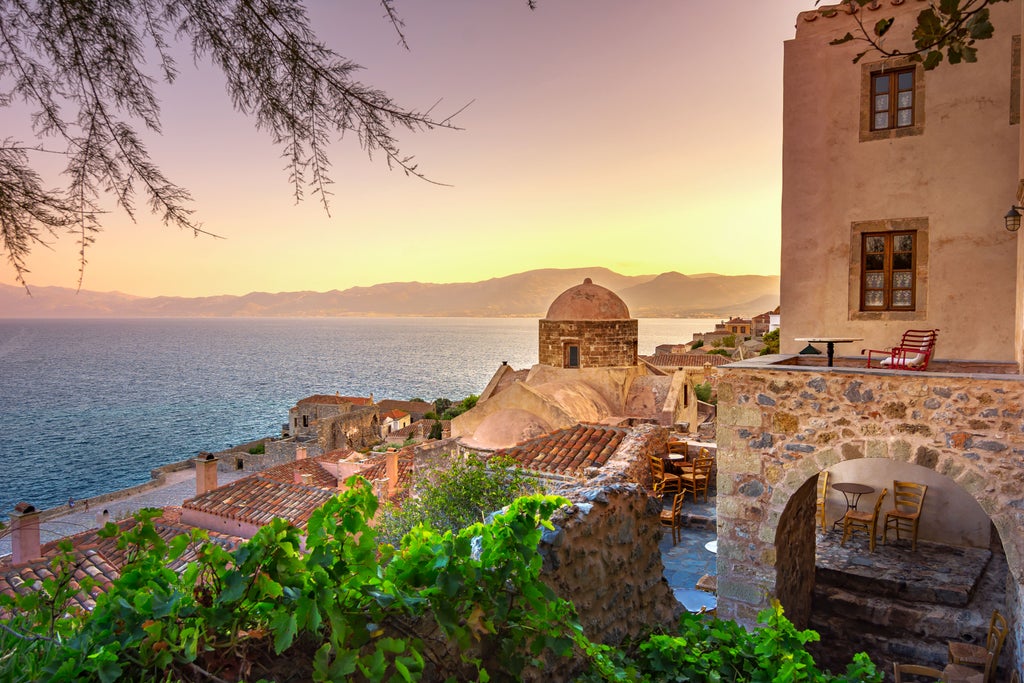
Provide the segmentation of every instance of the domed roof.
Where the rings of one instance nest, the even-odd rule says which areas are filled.
[[[615,293],[604,287],[594,284],[590,278],[586,278],[582,284],[570,288],[558,296],[550,306],[545,319],[550,320],[629,320],[630,316],[627,306]]]

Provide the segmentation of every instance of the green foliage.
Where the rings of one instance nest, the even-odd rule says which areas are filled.
[[[866,43],[867,47],[855,55],[853,62],[857,63],[868,53],[877,53],[883,56],[907,55],[913,60],[921,63],[926,70],[934,69],[946,58],[950,64],[977,61],[976,41],[991,38],[995,30],[990,19],[989,5],[1008,0],[940,0],[917,14],[916,24],[912,30],[913,49],[906,46],[890,49],[884,45],[883,38],[889,33],[895,22],[894,17],[884,17],[878,20],[869,28],[863,22],[863,11],[852,14],[858,25],[857,33],[849,32],[829,44],[836,45],[857,41]],[[843,0],[852,5],[865,6],[874,0]],[[835,8],[827,8],[819,11],[826,16],[835,16]]]
[[[449,401],[449,407],[442,412],[441,419],[450,420],[473,408],[476,404],[479,398],[477,395],[470,395],[457,404],[452,404]]]
[[[265,445],[262,441],[261,443],[249,448],[247,452],[254,455],[261,454],[265,454]]]
[[[505,507],[521,496],[536,492],[540,487],[537,478],[509,458],[491,458],[487,463],[472,453],[464,457],[453,455],[447,467],[436,469],[418,478],[412,496],[403,501],[400,507],[387,503],[383,504],[376,527],[378,537],[394,546],[419,523],[439,531],[455,531],[481,521],[489,514]]]
[[[654,635],[637,648],[636,664],[640,673],[653,681],[691,681],[695,680],[744,682],[749,681],[770,681],[780,683],[791,683],[799,681],[818,682],[881,683],[883,674],[864,656],[859,655],[843,675],[836,676],[820,671],[805,648],[806,643],[817,641],[820,635],[810,630],[798,631],[784,615],[781,607],[776,601],[772,608],[764,611],[758,617],[759,627],[750,632],[735,623],[688,614],[681,619],[679,635]]]
[[[119,579],[98,599],[91,615],[70,609],[76,558],[68,551],[53,560],[55,577],[25,597],[0,599],[0,608],[17,616],[1,622],[0,639],[6,681],[212,680],[264,661],[286,666],[291,675],[316,681],[341,680],[357,675],[369,680],[418,680],[429,661],[436,672],[460,680],[515,679],[541,655],[562,656],[587,648],[571,603],[558,599],[540,579],[541,559],[536,547],[552,513],[567,501],[550,495],[519,498],[489,524],[477,523],[461,531],[440,533],[423,526],[414,527],[398,548],[379,544],[369,523],[378,505],[366,480],[351,478],[350,489],[329,501],[309,518],[304,546],[300,530],[277,518],[232,553],[206,539],[200,530],[164,543],[151,524],[158,511],[140,513],[138,526],[117,538],[130,557]],[[433,620],[456,650],[453,658],[442,641],[420,639],[408,625],[418,619]],[[168,567],[191,545],[199,556],[179,574]],[[117,527],[109,524],[104,534],[117,534]]]
[[[780,349],[780,330],[777,329],[766,333],[762,337],[762,341],[765,345],[765,348],[761,351],[760,355],[765,355],[778,354]]]
[[[883,675],[865,654],[857,654],[844,673],[836,675],[819,669],[805,648],[806,643],[817,641],[820,635],[810,630],[798,631],[784,615],[781,606],[776,602],[757,617],[760,626],[749,632],[738,624],[689,613],[682,616],[677,634],[654,634],[630,648],[619,651],[603,649],[603,659],[594,663],[606,667],[599,675],[589,674],[582,681],[622,680],[649,683],[689,683],[695,681],[722,683],[881,683]]]
[[[443,427],[442,423],[435,418],[435,421],[431,427],[428,438],[438,440],[443,437]]]
[[[718,348],[712,349],[706,353],[714,355],[719,355],[730,358],[732,357],[732,352],[726,349],[722,348]]]
[[[696,341],[691,345],[691,350],[703,347],[704,345],[704,341],[705,340],[701,339]]]
[[[707,403],[711,403],[712,391],[712,386],[708,381],[703,383],[694,385],[694,392],[698,400]]]

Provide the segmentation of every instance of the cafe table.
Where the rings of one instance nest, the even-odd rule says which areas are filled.
[[[863,341],[863,338],[845,337],[829,337],[820,336],[816,337],[793,338],[795,341],[811,343],[825,343],[827,346],[827,363],[828,367],[833,367],[833,363],[835,344],[840,343],[851,343],[857,341]]]
[[[868,485],[849,482],[841,482],[833,485],[832,488],[843,493],[847,506],[847,511],[856,510],[861,496],[865,494],[873,493],[875,489]],[[844,519],[842,517],[834,522],[833,529]]]

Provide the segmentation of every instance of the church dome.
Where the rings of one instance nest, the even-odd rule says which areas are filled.
[[[627,306],[615,293],[604,287],[594,284],[590,278],[586,278],[582,284],[570,288],[558,296],[550,306],[545,319],[554,321],[585,320],[629,320],[630,316]]]

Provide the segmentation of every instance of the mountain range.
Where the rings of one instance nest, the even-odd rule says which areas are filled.
[[[550,303],[563,291],[587,278],[616,292],[628,306],[633,317],[705,317],[750,316],[774,309],[779,304],[779,277],[750,275],[726,276],[709,273],[692,275],[670,272],[654,275],[627,276],[596,267],[571,269],[540,269],[478,282],[446,283],[395,282],[324,292],[307,291],[274,293],[255,292],[240,296],[228,295],[201,297],[142,297],[116,292],[98,292],[56,287],[31,287],[31,297],[24,288],[0,284],[0,317],[18,318],[181,317],[317,317],[350,316],[544,317]]]

